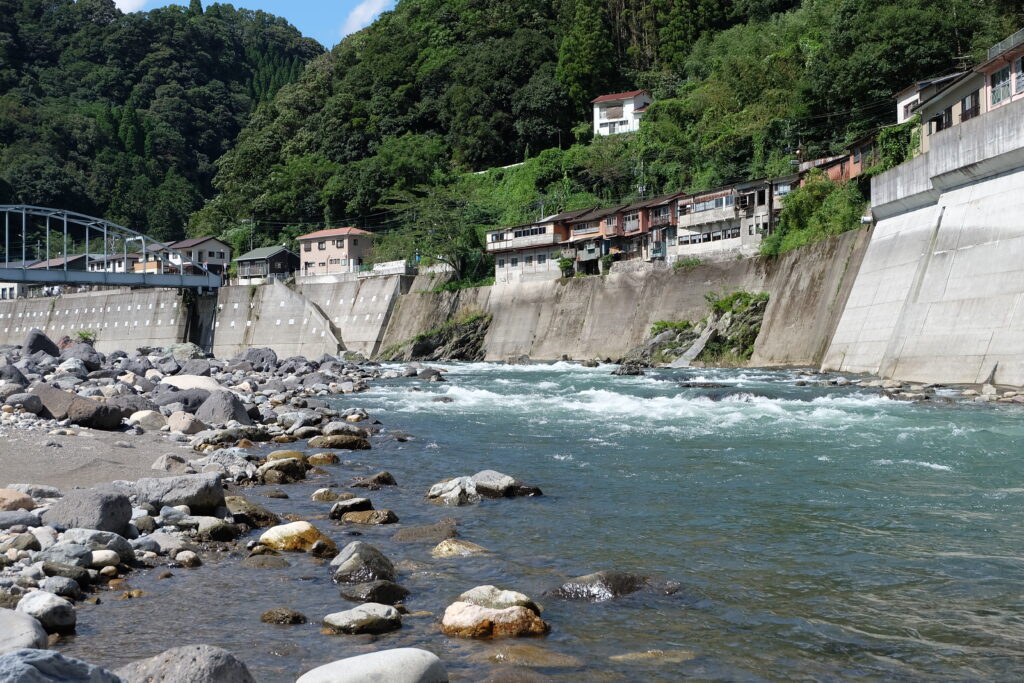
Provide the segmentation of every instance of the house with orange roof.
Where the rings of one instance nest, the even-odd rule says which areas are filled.
[[[372,245],[372,233],[353,227],[343,227],[316,231],[297,237],[302,276],[338,274],[343,273],[358,272],[368,258]]]
[[[639,124],[641,119],[652,100],[649,92],[645,90],[634,90],[625,92],[602,95],[592,100],[593,110],[593,124],[595,136],[635,132],[639,130]]]

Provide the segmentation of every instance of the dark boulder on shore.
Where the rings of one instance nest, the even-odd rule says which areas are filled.
[[[22,348],[22,352],[23,356],[30,356],[38,352],[46,353],[45,354],[55,358],[61,355],[60,349],[47,335],[37,328],[33,328],[28,333]]]
[[[48,510],[43,515],[45,523],[66,528],[81,528],[108,531],[123,535],[131,518],[132,506],[127,496],[122,492],[109,488],[98,487],[90,489],[71,489]]]
[[[162,478],[145,478],[137,481],[136,490],[139,504],[148,504],[159,510],[166,506],[172,507],[182,505],[188,506],[193,513],[212,512],[226,504],[220,473],[206,473]]]
[[[195,412],[195,417],[207,424],[214,425],[224,425],[233,421],[243,425],[251,425],[252,421],[242,403],[234,394],[226,390],[212,392]]]
[[[60,355],[60,360],[65,361],[71,359],[76,359],[82,362],[85,366],[87,370],[92,371],[100,370],[104,362],[104,356],[101,354],[90,344],[84,342],[75,344],[63,351]]]

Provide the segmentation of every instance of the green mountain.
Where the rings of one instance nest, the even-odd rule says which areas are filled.
[[[144,13],[122,14],[111,0],[0,0],[0,202],[17,202],[71,209],[107,218],[161,238],[182,237],[189,215],[213,195],[214,162],[229,150],[258,103],[272,99],[282,86],[297,79],[310,59],[324,51],[318,43],[302,36],[284,20],[267,14],[215,4],[204,11],[196,0],[189,7],[171,6]]]

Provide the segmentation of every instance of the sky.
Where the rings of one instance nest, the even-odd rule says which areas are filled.
[[[391,9],[394,5],[394,0],[220,0],[237,6],[249,9],[260,9],[285,18],[304,35],[316,39],[327,48],[331,48],[345,36],[368,25],[383,11]],[[188,0],[115,0],[115,4],[124,12],[142,11],[170,4],[188,5]],[[209,0],[203,0],[203,6],[209,4]]]

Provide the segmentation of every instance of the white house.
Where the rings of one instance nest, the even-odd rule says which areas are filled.
[[[592,100],[594,135],[606,135],[639,131],[640,120],[651,102],[651,97],[649,92],[645,90],[634,91],[603,95]]]

